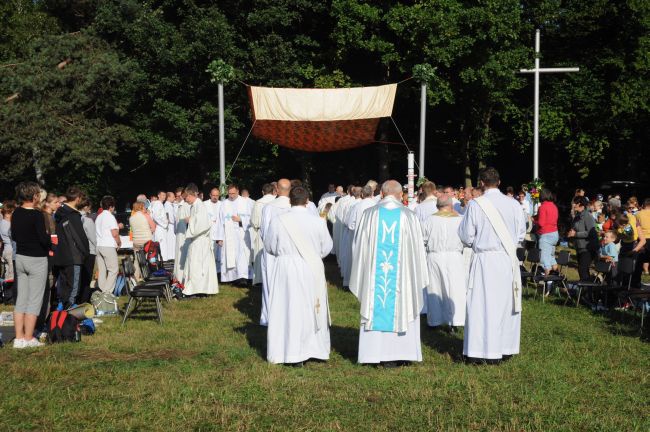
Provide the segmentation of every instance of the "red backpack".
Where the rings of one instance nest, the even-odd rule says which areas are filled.
[[[49,332],[49,338],[52,343],[67,342],[79,342],[81,338],[80,324],[78,319],[70,314],[66,311],[60,311],[56,310],[50,315]]]
[[[162,268],[162,260],[160,252],[160,246],[159,242],[155,242],[151,240],[144,244],[143,249],[144,250],[147,263],[151,271],[156,271]]]

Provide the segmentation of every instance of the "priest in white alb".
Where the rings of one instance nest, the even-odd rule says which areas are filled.
[[[168,252],[169,257],[170,260],[175,259],[176,241],[176,234],[175,230],[176,224],[176,210],[174,204],[175,196],[174,192],[167,192],[167,198],[164,204],[164,208],[167,216],[168,221],[167,234],[167,240],[166,245]]]
[[[287,179],[280,179],[277,183],[277,197],[263,208],[260,229],[260,234],[263,240],[266,238],[266,234],[272,221],[282,214],[288,211],[291,207],[289,198],[289,194],[291,189],[291,182]],[[260,325],[267,326],[269,319],[268,307],[270,294],[272,290],[273,279],[271,277],[275,269],[274,265],[275,261],[274,256],[264,251],[262,254],[261,264],[262,270],[262,303],[260,321]]]
[[[341,215],[344,208],[348,206],[347,202],[352,199],[351,193],[354,186],[352,185],[348,185],[346,192],[340,199],[336,200],[334,205],[329,212],[333,215],[332,225],[333,223],[333,252],[337,259],[337,264],[340,265],[340,250],[339,252],[341,231],[344,223],[341,219]]]
[[[217,235],[219,231],[220,223],[220,211],[222,202],[220,200],[220,192],[218,188],[212,188],[209,195],[209,200],[204,201],[211,226],[211,238],[214,250],[215,262],[217,273],[221,273],[221,247],[217,242]]]
[[[421,185],[421,190],[425,197],[423,201],[416,207],[415,212],[417,216],[421,223],[424,223],[428,218],[430,216],[438,211],[437,205],[436,188],[435,182],[427,181]]]
[[[309,359],[328,360],[330,351],[329,311],[327,287],[322,259],[328,255],[332,248],[332,242],[325,221],[321,218],[312,214],[307,208],[309,193],[303,186],[292,188],[290,195],[291,209],[272,220],[265,235],[264,244],[266,252],[275,257],[274,271],[271,276],[273,291],[269,299],[269,320],[267,338],[267,360],[271,363],[300,364]]]
[[[168,234],[169,220],[164,205],[166,198],[166,192],[160,190],[157,195],[158,200],[151,202],[151,212],[152,218],[156,226],[153,236],[153,240],[159,243],[160,251],[163,262],[174,258],[175,254],[174,248],[170,251],[168,247]]]
[[[193,184],[189,184],[186,188],[186,201],[191,205],[186,234],[186,238],[189,242],[184,274],[184,285],[183,294],[187,296],[201,294],[216,294],[219,290],[217,274],[214,264],[214,251],[210,234],[210,223],[204,203],[198,197],[198,188]]]
[[[349,287],[349,278],[352,261],[352,244],[354,232],[349,229],[347,222],[350,211],[356,203],[361,202],[361,187],[356,186],[352,188],[351,199],[345,202],[346,207],[340,211],[339,218],[342,222],[339,241],[339,248],[337,257],[339,261],[340,273],[343,280],[343,288],[346,289]]]
[[[228,199],[221,202],[219,221],[217,233],[218,244],[222,246],[221,257],[221,282],[235,282],[240,285],[246,285],[252,277],[252,268],[250,264],[250,250],[245,240],[245,233],[249,226],[252,209],[249,200],[242,198],[239,194],[239,188],[235,184],[227,187]]]
[[[262,219],[262,212],[264,207],[275,199],[277,194],[276,187],[272,184],[268,183],[263,185],[262,190],[263,196],[258,200],[254,204],[251,216],[251,221],[248,233],[250,239],[251,249],[251,263],[253,267],[253,285],[257,285],[262,283],[262,253],[264,248],[263,241],[260,231]]]
[[[190,206],[185,199],[186,199],[187,195],[184,189],[181,194],[181,200],[177,205],[177,210],[175,215],[176,225],[175,230],[176,234],[175,245],[174,277],[182,284],[184,283],[184,270],[186,265],[189,242],[186,238],[187,224],[190,214]]]
[[[434,327],[443,325],[455,327],[464,326],[466,313],[466,274],[463,255],[463,245],[457,232],[461,221],[460,215],[453,210],[453,203],[450,197],[444,196],[437,200],[437,211],[426,219],[422,225],[423,236],[427,253],[427,261],[429,272],[429,283],[427,287],[425,299],[427,303],[427,322],[429,326]]]
[[[526,220],[518,202],[501,193],[498,188],[500,182],[499,173],[493,168],[485,168],[479,174],[479,185],[484,188],[484,195],[470,201],[458,230],[462,242],[473,250],[471,265],[468,277],[467,312],[465,327],[463,352],[469,362],[492,363],[519,353],[520,347],[521,303],[521,279],[516,249],[526,234]]]
[[[349,232],[349,242],[345,246],[350,248],[343,254],[346,256],[351,258],[344,260],[345,265],[342,269],[343,275],[343,286],[348,286],[351,273],[352,263],[351,254],[352,256],[352,240],[359,225],[359,222],[365,210],[376,205],[377,204],[374,198],[374,191],[372,187],[366,184],[361,190],[361,199],[355,201],[353,205],[349,209],[347,217],[345,221],[345,226]]]
[[[382,201],[364,212],[354,236],[352,273],[350,280],[350,290],[360,301],[361,325],[359,339],[358,363],[383,363],[422,361],[420,335],[420,314],[423,304],[422,292],[428,281],[426,257],[420,225],[415,214],[400,202],[402,187],[397,181],[389,180],[382,185]]]

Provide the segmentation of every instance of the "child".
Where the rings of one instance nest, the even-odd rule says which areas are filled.
[[[599,252],[599,259],[608,262],[612,263],[612,266],[615,266],[618,261],[618,251],[615,243],[617,239],[617,235],[614,231],[610,230],[610,231],[605,232],[603,242]]]

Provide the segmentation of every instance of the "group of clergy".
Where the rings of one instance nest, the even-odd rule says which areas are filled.
[[[470,362],[494,362],[519,352],[521,308],[521,283],[516,248],[525,235],[525,221],[518,202],[499,192],[499,174],[494,168],[481,170],[480,182],[485,194],[468,202],[461,216],[454,208],[452,197],[437,191],[434,183],[428,182],[421,187],[425,198],[413,210],[401,203],[402,187],[397,181],[389,180],[380,185],[371,180],[364,186],[349,186],[346,191],[332,184],[316,206],[310,199],[309,191],[298,182],[285,179],[264,185],[262,198],[254,202],[239,195],[236,185],[228,186],[228,198],[220,201],[218,190],[213,190],[205,203],[197,198],[195,186],[186,188],[184,202],[177,212],[177,237],[187,249],[177,248],[177,258],[186,291],[210,294],[219,291],[215,269],[219,268],[222,282],[261,284],[262,298],[260,324],[267,327],[267,360],[272,363],[300,364],[309,359],[328,360],[330,352],[330,314],[323,259],[333,253],[339,265],[344,288],[356,296],[360,303],[359,363],[371,364],[421,361],[420,315],[426,313],[428,326],[465,326],[463,353]]]

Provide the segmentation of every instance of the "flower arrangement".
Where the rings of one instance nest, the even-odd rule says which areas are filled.
[[[541,191],[544,186],[544,182],[540,179],[536,178],[527,185],[533,203],[537,204],[539,203],[540,195]]]

